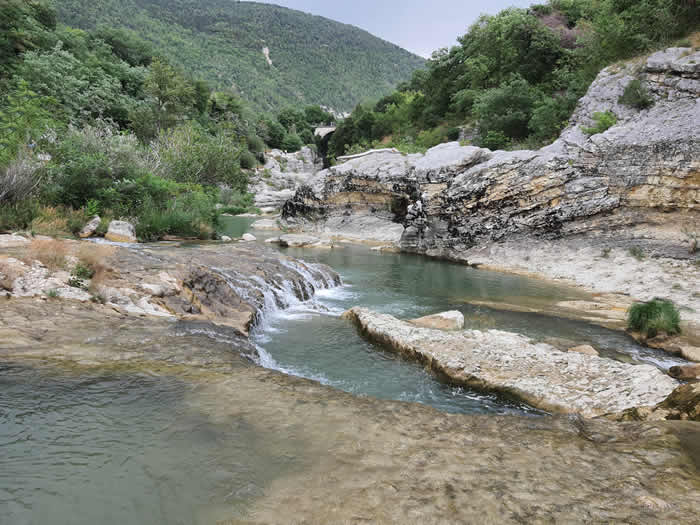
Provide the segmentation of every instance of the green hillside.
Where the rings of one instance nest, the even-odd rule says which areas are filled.
[[[385,96],[398,84],[410,78],[413,71],[425,64],[423,59],[355,27],[275,5],[225,0],[62,0],[56,3],[59,19],[70,26],[91,29],[101,26],[130,29],[151,43],[155,50],[193,75],[206,80],[218,89],[233,88],[260,110],[279,109],[287,105],[310,104],[326,105],[336,110],[351,110],[360,100]],[[272,65],[268,64],[262,50],[268,47]]]

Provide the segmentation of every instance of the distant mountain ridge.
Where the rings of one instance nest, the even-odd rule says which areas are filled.
[[[149,42],[160,53],[192,75],[206,80],[215,88],[234,88],[257,109],[272,110],[299,104],[318,104],[340,111],[349,111],[361,100],[380,97],[389,93],[398,84],[409,79],[413,71],[425,63],[424,59],[358,28],[321,17],[270,4],[224,0],[62,0],[56,4],[60,20],[74,27],[92,29],[102,25],[130,29]]]

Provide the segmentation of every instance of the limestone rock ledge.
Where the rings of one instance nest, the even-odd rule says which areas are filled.
[[[553,412],[579,414],[587,418],[617,412],[633,407],[658,404],[680,384],[651,365],[631,365],[580,353],[562,352],[547,344],[534,344],[525,336],[496,330],[448,332],[418,327],[389,315],[377,313],[365,308],[356,307],[344,313],[343,317],[356,323],[365,335],[399,353],[422,362],[427,368],[449,379],[452,383],[479,389],[499,392],[522,400],[538,408]]]
[[[557,142],[536,151],[496,151],[453,143],[439,145],[421,156],[384,151],[353,159],[312,176],[283,207],[282,221],[291,228],[352,238],[393,242],[404,250],[463,260],[466,250],[484,243],[524,235],[552,238],[597,234],[633,237],[688,257],[687,239],[682,236],[683,228],[697,229],[700,216],[700,72],[683,64],[700,63],[700,51],[674,49],[651,56],[646,63],[636,61],[604,69],[593,83]],[[638,77],[654,97],[654,106],[641,111],[621,105],[618,100],[628,83]],[[589,136],[582,129],[591,125],[594,112],[613,111],[618,123],[603,133]]]

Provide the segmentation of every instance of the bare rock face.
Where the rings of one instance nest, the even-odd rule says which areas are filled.
[[[363,236],[365,240],[386,240],[397,244],[404,250],[459,259],[467,249],[484,242],[525,235],[553,238],[583,234],[633,234],[643,226],[642,238],[664,242],[663,231],[672,222],[681,226],[700,222],[700,79],[700,53],[687,49],[673,49],[651,56],[647,62],[610,67],[602,71],[572,116],[570,125],[556,142],[537,151],[496,152],[455,143],[443,144],[421,155],[381,152],[365,155],[321,172],[307,182],[283,208],[283,220],[289,228],[342,235]],[[619,104],[618,100],[628,83],[638,77],[653,96],[655,105],[642,111]],[[618,123],[600,135],[588,136],[582,129],[591,125],[594,112],[613,111]],[[681,241],[681,227],[675,229],[676,245]]]
[[[443,330],[463,330],[465,321],[463,314],[458,311],[448,311],[408,321],[410,323],[419,327]]]
[[[251,177],[249,189],[255,196],[255,205],[266,211],[279,210],[286,200],[290,199],[298,188],[302,186],[322,168],[323,161],[310,147],[304,147],[298,153],[286,153],[280,150],[273,150],[266,154],[266,162],[262,171]]]
[[[107,240],[115,242],[132,243],[138,242],[136,236],[134,227],[131,223],[124,221],[118,221],[114,220],[109,223],[108,231],[105,237]]]
[[[521,335],[495,330],[483,331],[471,330],[451,332],[418,327],[385,314],[376,313],[364,308],[355,307],[342,316],[356,323],[365,335],[395,351],[419,361],[456,384],[503,393],[520,399],[538,408],[561,413],[578,413],[587,418],[660,402],[678,386],[677,382],[651,365],[632,365],[598,357],[569,352],[561,352],[547,344],[535,344]]]

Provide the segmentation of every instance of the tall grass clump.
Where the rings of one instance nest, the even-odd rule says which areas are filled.
[[[628,329],[644,334],[648,338],[652,338],[659,334],[664,333],[671,335],[679,334],[681,332],[680,325],[680,315],[678,310],[672,302],[664,299],[656,298],[648,302],[635,304],[630,307],[627,320],[628,324]]]

